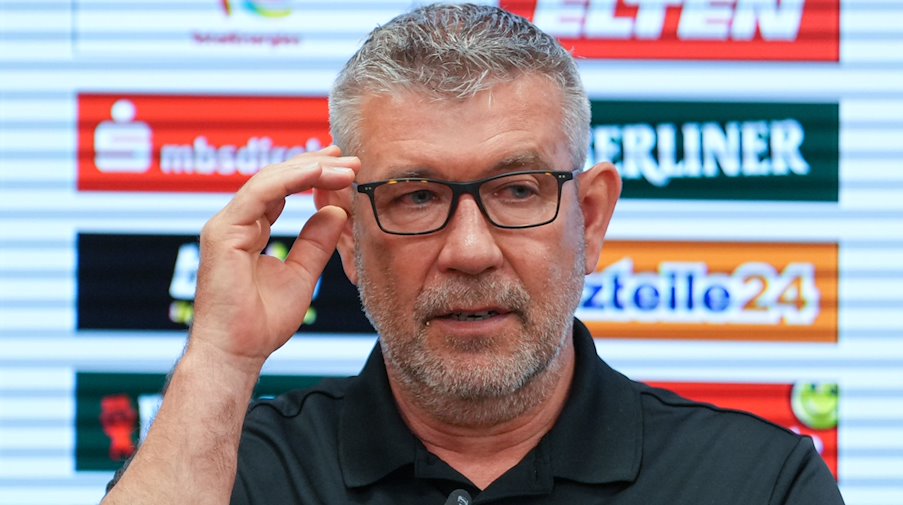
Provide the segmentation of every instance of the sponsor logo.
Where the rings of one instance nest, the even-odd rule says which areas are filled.
[[[795,384],[739,384],[660,382],[651,385],[672,391],[691,400],[713,404],[723,408],[749,412],[799,434],[811,437],[817,450],[836,478],[838,477],[838,437],[839,389],[837,384],[799,382]]]
[[[194,302],[200,258],[200,244],[196,242],[182,244],[179,248],[169,289],[169,293],[173,300],[169,310],[169,319],[174,323],[189,326],[193,319],[194,313]],[[322,278],[317,281],[312,298],[312,305],[308,308],[302,325],[312,326],[317,322],[317,306]],[[269,243],[264,253],[284,261],[288,255],[290,246],[284,241],[277,240]]]
[[[305,152],[319,150],[330,142],[326,98],[142,96],[84,95],[79,95],[79,139],[78,186],[80,190],[111,191],[194,192],[231,192],[236,190],[251,176],[265,166],[284,161]]]
[[[126,459],[134,454],[136,447],[132,436],[136,429],[138,416],[129,398],[125,395],[115,394],[117,395],[108,395],[101,398],[101,411],[100,420],[103,431],[110,441],[109,458],[114,461]]]
[[[586,277],[582,299],[576,315],[585,321],[595,337],[614,338],[751,340],[821,342],[837,342],[837,246],[833,244],[799,244],[688,242],[607,242],[596,271]]]
[[[839,399],[838,388],[836,384],[822,384],[800,383],[795,385],[791,393],[791,405],[794,413],[803,424],[811,429],[820,430],[830,429],[836,427],[838,422],[838,407]]]
[[[78,274],[77,329],[82,330],[109,329],[142,330],[185,330],[194,317],[194,300],[200,254],[196,237],[154,235],[78,234]],[[360,308],[357,290],[346,278],[338,255],[334,254],[317,283],[312,302],[305,315],[303,326],[305,332],[328,333],[374,333]],[[293,241],[291,237],[274,237],[265,249],[266,254],[282,259],[286,257]]]
[[[133,454],[140,442],[145,438],[162,401],[162,392],[166,379],[166,374],[104,373],[76,372],[76,471],[114,470],[120,467],[122,462]],[[293,389],[310,387],[323,379],[319,376],[288,376],[262,375],[255,389],[254,397],[271,397]]]
[[[108,0],[75,0],[73,11],[73,47],[81,57],[141,54],[167,58],[236,58],[271,59],[297,58],[304,61],[344,61],[353,54],[362,39],[375,27],[393,18],[401,10],[397,4],[359,2],[352,8],[342,3],[297,1],[293,0],[214,0],[203,2],[131,2],[126,6],[110,7]],[[111,23],[111,16],[115,16],[115,23]]]
[[[506,9],[529,18],[543,30],[555,36],[578,57],[608,59],[771,60],[798,61],[839,61],[839,0],[594,0],[577,2],[565,0],[503,0],[499,3]]]
[[[628,198],[837,201],[839,188],[839,110],[836,104],[720,103],[694,102],[625,102],[593,101],[592,144],[588,159],[588,165],[603,161],[613,161],[624,179],[623,197]]]
[[[303,38],[295,31],[285,31],[284,25],[268,26],[257,26],[258,20],[270,20],[274,24],[291,16],[293,12],[293,0],[221,0],[220,5],[223,13],[228,20],[223,28],[243,28],[238,30],[212,31],[195,30],[191,32],[191,40],[198,45],[255,46],[266,46],[272,48],[278,48],[282,46],[297,46],[301,44]]]
[[[282,18],[291,15],[293,0],[221,0],[222,9],[227,15],[231,15],[238,10],[243,10],[252,14],[266,18]]]

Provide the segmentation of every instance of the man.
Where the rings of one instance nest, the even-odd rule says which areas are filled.
[[[174,372],[163,405],[147,439],[104,503],[446,503],[468,503],[458,489],[476,496],[473,503],[753,504],[842,503],[834,481],[808,440],[748,415],[722,411],[626,380],[599,360],[587,329],[573,318],[582,290],[583,276],[594,270],[621,185],[616,170],[607,162],[582,171],[589,136],[589,108],[573,60],[554,40],[524,20],[489,6],[432,6],[402,16],[375,31],[338,77],[330,102],[335,146],[266,168],[248,182],[203,231],[195,320],[186,352]],[[246,408],[263,363],[300,325],[318,276],[336,246],[380,339],[360,377],[335,380]],[[260,255],[286,196],[315,187],[318,212],[309,220],[285,263]]]

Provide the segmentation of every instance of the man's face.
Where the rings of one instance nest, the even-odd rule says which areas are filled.
[[[570,340],[572,318],[581,293],[585,266],[583,224],[574,181],[563,186],[561,208],[554,223],[527,229],[500,229],[488,223],[471,196],[462,196],[451,222],[443,230],[424,236],[393,236],[380,231],[365,195],[354,195],[355,265],[349,276],[359,287],[367,314],[380,334],[390,376],[416,391],[458,399],[478,399],[511,395],[551,365]],[[468,181],[519,170],[572,171],[567,139],[562,130],[560,91],[546,79],[530,77],[497,86],[466,101],[433,101],[414,94],[372,97],[363,105],[359,183],[414,175],[454,181]]]

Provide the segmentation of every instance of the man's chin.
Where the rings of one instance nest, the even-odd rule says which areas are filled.
[[[499,340],[497,336],[493,336],[483,335],[462,337],[453,335],[444,335],[442,339],[442,344],[443,348],[441,354],[447,354],[449,358],[453,359],[457,357],[460,359],[477,359],[494,355],[500,352],[498,348]]]
[[[524,363],[510,355],[500,355],[485,351],[469,351],[447,354],[440,358],[441,372],[425,378],[438,393],[469,400],[494,398],[515,393],[523,387],[531,373],[523,368]]]

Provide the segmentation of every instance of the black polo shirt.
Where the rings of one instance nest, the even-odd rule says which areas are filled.
[[[524,459],[482,491],[423,446],[402,421],[390,391],[381,352],[377,344],[359,377],[329,380],[312,389],[287,393],[275,399],[255,402],[249,410],[239,451],[239,463],[232,504],[343,504],[348,503],[442,505],[453,490],[465,489],[474,496],[473,504],[633,504],[642,505],[843,504],[832,476],[809,440],[754,416],[688,401],[669,392],[634,382],[611,369],[598,357],[593,340],[584,325],[575,320],[576,369],[571,394],[556,425]]]

